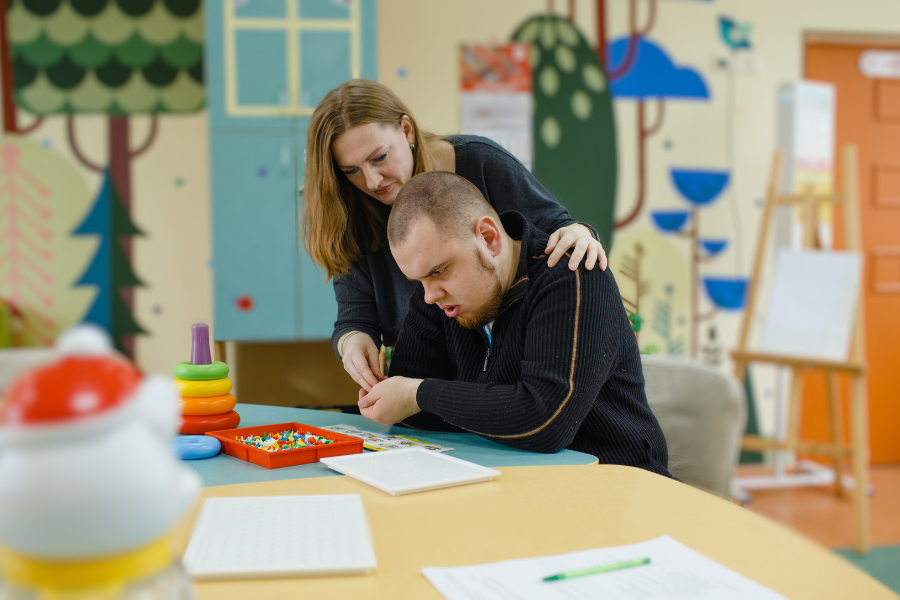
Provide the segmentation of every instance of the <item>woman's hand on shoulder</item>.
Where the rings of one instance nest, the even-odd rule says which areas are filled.
[[[379,365],[379,351],[369,335],[359,331],[353,331],[344,335],[339,342],[339,347],[341,351],[343,366],[354,381],[368,393],[378,382],[385,379]]]
[[[560,228],[551,234],[544,253],[550,254],[547,263],[550,268],[556,265],[566,252],[571,252],[568,265],[571,270],[576,270],[583,260],[586,270],[592,270],[597,263],[601,270],[606,270],[608,263],[606,253],[600,243],[594,239],[592,233],[586,226],[579,224],[573,224]]]

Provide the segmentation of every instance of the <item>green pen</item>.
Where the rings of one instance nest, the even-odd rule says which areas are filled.
[[[551,581],[560,580],[600,573],[618,570],[638,566],[645,565],[650,563],[650,558],[642,558],[633,560],[582,569],[561,573],[543,578],[543,581]]]

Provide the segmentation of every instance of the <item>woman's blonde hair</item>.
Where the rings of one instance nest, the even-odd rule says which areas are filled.
[[[433,170],[433,161],[427,144],[434,136],[420,130],[405,105],[384,85],[368,79],[352,79],[330,91],[318,105],[311,119],[307,135],[306,161],[303,192],[302,241],[311,258],[326,270],[327,278],[348,273],[351,262],[379,249],[387,241],[386,226],[391,209],[357,189],[337,167],[332,155],[331,144],[338,136],[356,126],[368,123],[377,123],[387,126],[400,127],[404,114],[410,119],[415,138],[413,175]]]

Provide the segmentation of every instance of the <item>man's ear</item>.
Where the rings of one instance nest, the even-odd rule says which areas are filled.
[[[498,256],[501,252],[503,243],[500,226],[492,217],[485,216],[476,221],[475,228],[476,239],[481,238],[484,242],[487,249],[492,256]]]

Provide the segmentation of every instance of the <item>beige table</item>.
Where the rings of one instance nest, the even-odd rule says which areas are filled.
[[[438,599],[442,598],[419,572],[422,567],[462,565],[559,553],[638,542],[665,534],[793,600],[859,599],[875,600],[900,598],[878,582],[819,545],[775,523],[707,493],[639,469],[606,465],[580,466],[512,467],[499,469],[503,475],[491,482],[395,497],[345,476],[268,482],[203,488],[203,497],[360,493],[372,528],[378,569],[369,576],[215,582],[204,582],[197,585],[198,597],[211,600],[286,597],[377,599],[382,598]],[[176,546],[181,552],[185,548],[196,511],[174,533]]]

